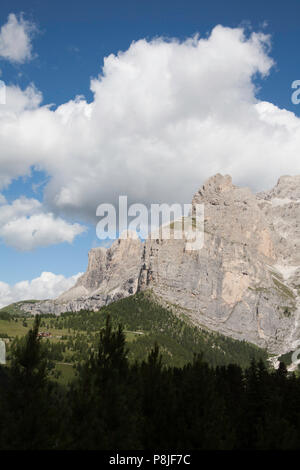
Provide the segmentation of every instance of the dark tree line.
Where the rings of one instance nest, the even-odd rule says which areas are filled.
[[[121,327],[114,329],[108,316],[105,328],[101,330],[98,347],[78,368],[76,379],[66,388],[51,379],[52,362],[48,343],[37,338],[40,320],[37,316],[34,326],[24,338],[15,345],[10,366],[0,368],[0,449],[107,449],[111,450],[136,449],[300,449],[300,379],[293,374],[288,374],[282,363],[277,371],[268,370],[263,362],[254,362],[245,370],[236,365],[210,367],[200,355],[195,356],[193,362],[181,367],[164,367],[158,346],[154,347],[145,361],[132,363],[128,361],[125,337]]]

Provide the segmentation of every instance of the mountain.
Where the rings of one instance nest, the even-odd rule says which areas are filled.
[[[191,251],[187,249],[187,239],[164,239],[158,234],[156,239],[147,239],[143,244],[134,236],[116,241],[109,249],[95,248],[90,251],[87,271],[77,282],[75,286],[55,300],[21,306],[24,311],[32,313],[52,313],[59,314],[66,311],[96,310],[117,300],[144,290],[150,289],[159,303],[179,313],[183,313],[197,326],[206,328],[240,340],[245,340],[267,349],[273,354],[283,354],[296,348],[300,339],[300,176],[283,176],[271,191],[254,194],[247,188],[242,188],[234,185],[230,176],[217,174],[209,179],[194,196],[191,204],[204,204],[204,246],[199,250]]]

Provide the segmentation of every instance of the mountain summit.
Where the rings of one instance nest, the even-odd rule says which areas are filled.
[[[196,325],[216,331],[240,340],[244,339],[278,354],[295,349],[300,341],[300,176],[282,176],[272,190],[253,195],[249,188],[235,186],[230,176],[217,174],[206,181],[193,198],[192,204],[204,204],[204,247],[199,251],[186,250],[187,239],[148,239],[143,243],[134,237],[115,241],[109,249],[94,248],[90,251],[87,271],[77,282],[75,286],[55,300],[23,305],[31,313],[58,313],[83,309],[97,310],[104,305],[149,288],[159,302],[186,316]]]

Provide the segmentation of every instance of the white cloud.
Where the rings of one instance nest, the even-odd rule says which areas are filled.
[[[62,293],[71,288],[82,274],[81,272],[68,278],[62,275],[57,275],[50,272],[43,272],[39,277],[29,281],[27,280],[19,282],[11,286],[8,284],[0,281],[0,308],[15,302],[23,300],[30,300],[35,299],[40,300],[56,298]]]
[[[48,213],[44,212],[43,205],[37,200],[23,197],[15,200],[12,204],[4,204],[0,205],[0,235],[6,244],[22,251],[31,250],[37,247],[66,242],[71,243],[76,236],[84,232],[87,228],[77,223],[71,224],[59,217],[55,217],[52,213]]]
[[[11,13],[8,17],[7,23],[2,26],[0,30],[0,58],[5,59],[11,62],[19,63],[23,63],[32,59],[32,46],[31,42],[33,33],[36,31],[36,26],[32,23],[24,19],[23,15],[16,16],[15,14]]]
[[[12,86],[6,87],[6,103],[1,110],[1,116],[3,123],[5,119],[11,118],[11,120],[15,120],[16,116],[27,111],[37,109],[41,103],[42,99],[42,94],[36,88],[34,84],[30,84],[25,90],[21,90],[18,86]]]
[[[0,186],[8,185],[11,179],[28,173],[33,165],[45,171],[51,178],[45,190],[45,202],[55,214],[87,218],[94,216],[98,204],[117,200],[118,194],[126,194],[135,202],[190,202],[192,194],[206,178],[217,172],[231,173],[236,184],[248,184],[258,190],[272,186],[280,175],[299,173],[300,121],[294,114],[268,103],[258,102],[253,78],[266,77],[274,64],[269,55],[269,37],[260,33],[253,33],[247,36],[241,28],[234,29],[217,26],[207,38],[195,37],[184,41],[156,39],[151,41],[141,40],[133,43],[127,51],[106,57],[101,75],[90,82],[94,97],[91,104],[79,97],[54,109],[40,105],[41,94],[32,87],[24,91],[8,87],[7,96],[8,105],[0,108]]]

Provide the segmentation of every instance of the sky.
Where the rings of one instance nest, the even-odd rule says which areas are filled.
[[[71,286],[86,268],[88,251],[101,243],[96,234],[96,207],[102,203],[117,203],[119,195],[127,195],[131,203],[189,203],[194,193],[207,178],[218,172],[231,175],[235,184],[248,186],[254,191],[272,188],[282,174],[299,174],[300,104],[292,101],[292,83],[300,78],[298,46],[300,37],[300,2],[295,0],[262,2],[169,0],[135,1],[28,1],[2,0],[0,7],[0,78],[6,87],[6,99],[0,108],[0,307],[18,300],[34,298],[54,298]]]

